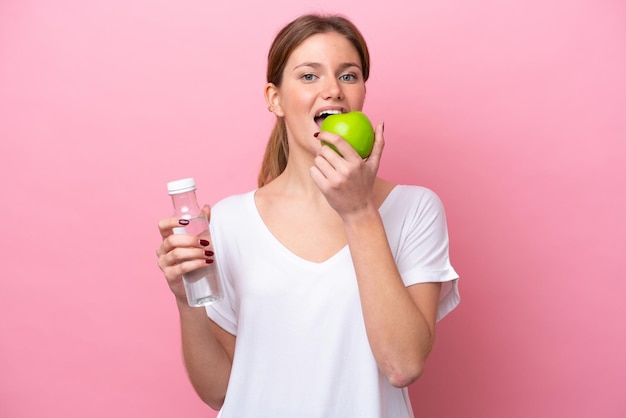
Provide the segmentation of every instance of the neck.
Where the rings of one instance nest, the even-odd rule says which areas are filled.
[[[313,181],[310,174],[310,167],[313,166],[313,160],[299,161],[295,158],[290,158],[285,169],[271,184],[283,193],[290,195],[297,195],[301,197],[316,198],[324,198],[317,186]]]

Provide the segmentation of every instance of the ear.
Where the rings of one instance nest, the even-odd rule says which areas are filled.
[[[275,84],[271,83],[267,83],[264,90],[264,94],[266,102],[268,106],[268,110],[275,114],[278,117],[283,117],[284,113],[280,105],[280,100],[279,89]]]

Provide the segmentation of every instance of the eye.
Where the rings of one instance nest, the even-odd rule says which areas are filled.
[[[339,77],[341,81],[348,82],[354,82],[358,80],[358,78],[356,74],[352,73],[347,73],[349,74],[344,74]]]
[[[315,81],[316,78],[317,80],[317,76],[314,74],[311,73],[307,73],[303,75],[302,74],[301,79],[306,82],[311,82]]]

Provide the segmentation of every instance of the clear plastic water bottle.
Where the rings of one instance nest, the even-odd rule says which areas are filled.
[[[196,198],[196,187],[194,178],[186,178],[180,180],[172,181],[167,184],[169,194],[172,198],[174,209],[174,216],[188,220],[189,224],[183,227],[174,228],[174,233],[193,235],[210,242],[208,220],[205,214],[201,209]],[[207,264],[206,266],[183,275],[183,280],[188,302],[190,306],[196,307],[209,305],[222,299],[223,297],[222,291],[214,264]]]

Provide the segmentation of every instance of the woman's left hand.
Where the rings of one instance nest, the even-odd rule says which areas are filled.
[[[370,209],[373,204],[373,188],[379,166],[384,144],[384,125],[382,121],[375,127],[375,139],[371,155],[364,159],[340,136],[329,132],[320,132],[316,139],[334,145],[341,155],[328,146],[321,146],[310,170],[311,175],[314,181],[326,198],[329,203],[343,219],[364,210]]]

